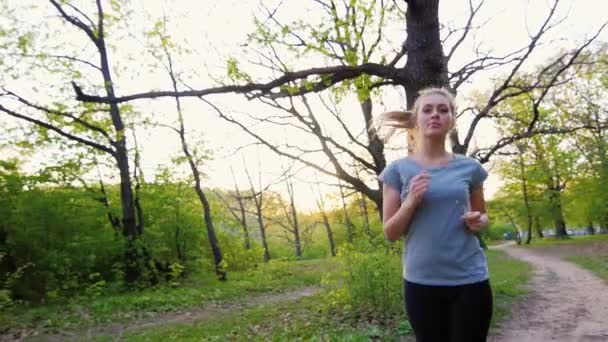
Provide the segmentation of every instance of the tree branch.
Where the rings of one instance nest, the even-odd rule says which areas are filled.
[[[115,152],[111,148],[88,140],[74,135],[64,131],[57,127],[51,124],[41,121],[13,111],[7,108],[0,104],[0,111],[5,113],[16,118],[21,119],[45,128],[55,132],[62,136],[75,141],[79,142],[88,146],[105,152],[111,154],[109,155],[115,156]]]
[[[210,88],[200,90],[174,91],[155,91],[135,94],[112,98],[101,96],[84,94],[79,86],[75,86],[76,99],[85,102],[108,103],[119,103],[141,99],[149,99],[163,97],[200,97],[208,95],[226,93],[239,93],[252,94],[252,97],[266,96],[270,98],[276,98],[300,95],[311,92],[317,92],[330,87],[335,84],[345,80],[356,78],[362,74],[367,74],[391,79],[396,77],[396,73],[395,69],[380,64],[370,63],[354,66],[337,66],[314,68],[293,72],[289,72],[274,80],[266,83],[261,83],[242,85],[233,85]],[[305,79],[310,76],[321,76],[325,79],[311,85],[301,86],[294,90],[290,90],[282,89],[278,91],[272,92],[273,89],[286,85],[291,82]]]

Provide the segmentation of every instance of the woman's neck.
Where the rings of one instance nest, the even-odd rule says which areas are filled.
[[[420,157],[428,161],[439,160],[444,159],[447,154],[445,147],[445,139],[427,139],[422,140],[420,145],[416,153]]]

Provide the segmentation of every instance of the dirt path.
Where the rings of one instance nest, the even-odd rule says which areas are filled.
[[[0,341],[89,341],[98,336],[107,336],[111,337],[115,340],[120,340],[123,334],[129,332],[147,328],[180,323],[187,323],[211,318],[214,316],[247,309],[260,305],[270,305],[283,303],[314,295],[319,292],[320,288],[316,287],[306,287],[280,293],[274,293],[250,297],[241,301],[221,304],[209,304],[199,308],[193,308],[188,311],[176,312],[158,315],[150,318],[133,321],[125,324],[118,323],[91,328],[87,330],[77,331],[67,331],[60,334],[52,335],[13,336],[12,340],[9,336],[0,336]]]
[[[605,282],[588,271],[584,270],[572,263],[562,260],[565,251],[574,252],[577,247],[566,249],[542,249],[536,250],[521,248],[511,245],[506,245],[495,248],[503,250],[511,256],[529,263],[533,266],[534,273],[529,286],[530,294],[514,307],[511,320],[501,327],[500,331],[491,341],[526,342],[555,341],[561,342],[584,341],[608,341],[608,286]]]

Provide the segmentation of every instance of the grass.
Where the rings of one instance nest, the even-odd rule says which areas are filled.
[[[581,248],[577,248],[572,250],[568,253],[573,255],[565,255],[565,259],[578,265],[592,272],[601,278],[608,282],[608,234],[596,234],[594,235],[576,236],[558,239],[552,238],[537,239],[532,241],[533,244],[528,246],[522,245],[528,248],[547,248],[563,246],[580,246]],[[585,246],[591,246],[591,249],[585,249]],[[600,248],[594,248],[599,245],[603,246]]]
[[[179,286],[173,287],[166,285],[135,292],[119,293],[102,293],[96,297],[86,297],[74,298],[66,302],[58,302],[46,305],[32,306],[17,305],[0,311],[0,325],[4,327],[23,328],[41,328],[48,332],[59,330],[79,328],[119,321],[123,323],[133,319],[150,317],[160,313],[170,312],[204,305],[206,303],[213,303],[229,301],[244,296],[319,284],[323,275],[334,267],[331,260],[307,260],[295,262],[270,261],[270,263],[260,265],[258,269],[251,271],[229,273],[229,280],[225,282],[209,279],[192,278]]]
[[[508,319],[511,305],[521,296],[527,293],[522,286],[528,282],[531,276],[531,268],[529,264],[510,258],[503,252],[499,251],[489,250],[487,253],[492,288],[494,296],[494,310],[492,320],[492,327],[495,328],[502,322]]]
[[[10,323],[22,322],[24,326],[33,326],[47,333],[52,333],[59,329],[76,330],[117,321],[124,323],[137,318],[152,316],[161,313],[203,306],[210,302],[239,302],[234,299],[256,294],[320,284],[322,276],[339,271],[338,262],[324,259],[295,262],[277,262],[262,266],[254,272],[231,273],[229,282],[194,280],[179,287],[161,287],[136,293],[108,294],[95,298],[81,298],[63,305],[50,305],[31,308],[17,307],[0,314],[6,320],[10,318]],[[121,340],[132,341],[237,341],[241,340],[260,341],[286,341],[297,340],[328,341],[367,341],[371,340],[398,341],[412,333],[411,328],[402,314],[380,321],[374,315],[354,318],[350,315],[340,314],[340,310],[327,310],[327,297],[323,292],[314,296],[268,305],[259,305],[243,309],[235,306],[228,310],[221,310],[200,321],[157,326],[129,332],[121,336]],[[487,251],[492,285],[495,298],[494,303],[493,327],[508,317],[510,306],[525,291],[520,286],[529,279],[530,269],[527,264],[511,259],[499,251]],[[117,336],[99,336],[95,341],[113,341]],[[34,324],[38,320],[43,323]]]
[[[521,247],[522,246],[530,248],[539,248],[555,246],[564,245],[581,244],[585,244],[597,242],[608,242],[608,234],[597,234],[593,235],[573,236],[564,238],[546,237],[541,239],[537,238],[533,238],[530,245],[526,245],[522,243]]]
[[[207,320],[188,324],[181,324],[159,327],[131,333],[122,337],[127,341],[237,341],[241,340],[258,341],[287,341],[296,340],[329,341],[367,341],[371,340],[398,341],[412,333],[408,321],[396,320],[379,323],[360,320],[354,325],[352,320],[339,315],[326,316],[321,308],[325,297],[321,294],[315,296],[270,307],[258,307],[243,311],[220,315]],[[488,251],[488,257],[495,300],[493,320],[493,327],[508,317],[510,307],[517,298],[525,293],[521,285],[528,281],[531,273],[530,267],[525,263],[514,260],[499,251]]]
[[[601,278],[608,282],[608,253],[604,255],[590,256],[574,256],[566,259],[592,272]]]
[[[391,330],[375,325],[357,328],[343,322],[327,320],[319,308],[319,303],[323,296],[315,296],[275,306],[258,307],[248,310],[214,317],[210,320],[201,321],[193,324],[180,324],[155,328],[129,334],[122,337],[126,341],[280,341],[302,340],[309,341],[368,341],[373,338],[385,341],[399,341],[399,336],[409,333],[408,328],[398,327]]]
[[[574,249],[565,255],[565,259],[578,265],[592,272],[604,280],[608,281],[608,234],[597,234],[593,235],[576,236],[565,238],[546,238],[533,240],[531,245],[521,245],[527,248],[547,248],[563,246],[580,246],[581,248]],[[588,250],[583,247],[590,246],[593,247]],[[595,249],[598,245],[607,246]]]
[[[487,246],[491,246],[500,245],[509,242],[509,240],[491,240],[487,239],[489,240],[484,240],[484,241]]]

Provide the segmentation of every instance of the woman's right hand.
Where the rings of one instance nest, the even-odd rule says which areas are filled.
[[[409,185],[409,190],[406,198],[403,204],[406,206],[414,208],[419,205],[428,189],[430,182],[430,175],[427,171],[423,171],[417,175],[412,178]]]

